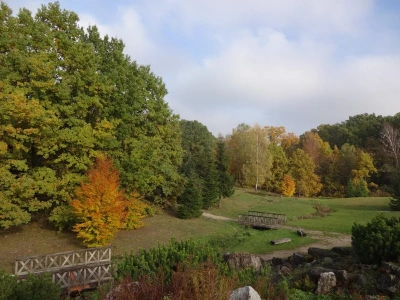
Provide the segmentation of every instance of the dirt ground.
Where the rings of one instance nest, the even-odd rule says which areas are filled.
[[[308,229],[306,232],[308,236],[312,238],[317,240],[317,242],[291,250],[280,250],[265,254],[258,255],[264,260],[270,260],[274,257],[282,257],[280,258],[291,256],[294,252],[307,253],[308,248],[313,247],[328,249],[338,246],[351,246],[351,237],[352,236],[333,232],[310,231]],[[203,212],[203,216],[207,218],[215,219],[219,220],[236,221],[235,219],[228,218],[226,217],[213,215],[209,213]],[[283,228],[296,230],[297,227],[286,226],[282,226]]]

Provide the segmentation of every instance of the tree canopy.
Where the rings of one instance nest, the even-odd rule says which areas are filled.
[[[53,218],[64,210],[58,208],[69,203],[74,197],[75,189],[85,177],[87,170],[99,154],[104,153],[111,157],[121,175],[121,186],[128,191],[136,191],[148,200],[158,203],[177,198],[181,191],[182,178],[178,171],[182,161],[181,135],[179,129],[179,116],[175,115],[164,100],[167,90],[161,78],[153,74],[149,66],[140,66],[125,54],[123,41],[106,36],[102,38],[95,25],[84,30],[78,26],[79,16],[73,12],[62,9],[57,2],[42,6],[34,16],[28,9],[21,9],[14,17],[10,8],[2,2],[0,8],[0,161],[0,199],[5,205],[0,214],[0,226],[4,227],[26,223],[33,212],[47,210],[53,213]],[[7,220],[1,218],[7,211]]]

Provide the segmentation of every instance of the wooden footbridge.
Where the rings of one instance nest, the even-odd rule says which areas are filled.
[[[52,281],[70,294],[71,292],[94,288],[102,283],[113,280],[111,269],[111,246],[106,247],[85,249],[84,250],[72,251],[37,256],[18,258],[15,262],[15,273],[22,281],[28,273],[41,274],[47,272],[52,274]]]
[[[282,214],[278,214],[266,212],[253,211],[249,211],[247,215],[243,214],[238,214],[238,223],[242,225],[252,227],[258,229],[277,229],[279,225],[283,225],[286,224],[286,215]]]

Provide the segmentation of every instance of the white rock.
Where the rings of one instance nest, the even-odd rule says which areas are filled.
[[[230,296],[229,300],[261,300],[261,298],[257,292],[250,286],[247,286],[239,288],[235,290],[234,290]]]
[[[336,277],[334,273],[332,272],[324,272],[326,273],[321,273],[318,281],[318,285],[315,294],[320,295],[328,294],[331,290],[332,288],[336,286]]]

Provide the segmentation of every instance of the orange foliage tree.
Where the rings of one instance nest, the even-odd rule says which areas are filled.
[[[283,180],[281,186],[281,191],[283,195],[289,197],[293,195],[295,191],[295,182],[291,176],[289,175],[284,175]]]
[[[123,192],[119,188],[119,173],[113,165],[111,158],[102,157],[98,157],[95,164],[89,170],[87,175],[88,179],[87,182],[82,182],[76,191],[76,199],[70,202],[74,213],[77,217],[78,221],[72,229],[78,233],[78,238],[82,238],[85,245],[89,247],[94,247],[103,246],[109,243],[117,231],[124,226],[125,218],[127,214],[128,201],[124,196]]]

